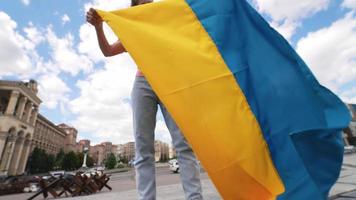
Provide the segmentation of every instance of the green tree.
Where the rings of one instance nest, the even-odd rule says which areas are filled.
[[[62,169],[62,165],[63,159],[65,155],[64,151],[62,150],[64,149],[60,149],[60,150],[57,154],[55,160],[54,168],[57,169]]]
[[[84,154],[79,152],[77,152],[76,155],[78,159],[78,161],[76,167],[78,169],[82,166],[83,162],[83,160]]]
[[[31,174],[40,173],[41,156],[40,153],[41,155],[41,150],[36,147],[35,147],[31,155],[28,160],[28,169]]]
[[[121,161],[123,163],[127,164],[128,163],[128,159],[126,157],[121,156],[119,157],[119,161]]]
[[[62,162],[62,169],[69,171],[70,170],[75,170],[79,168],[78,166],[79,160],[76,154],[72,151],[66,154],[65,155]]]
[[[46,164],[45,169],[46,167],[46,171],[49,171],[53,170],[55,163],[55,156],[50,154],[51,155],[47,155],[46,153],[46,162],[47,160]]]
[[[94,159],[88,155],[87,160],[87,166],[89,167],[93,167],[94,165]]]
[[[105,162],[105,167],[108,169],[114,169],[116,167],[117,161],[115,156],[112,152],[108,157]]]
[[[29,156],[27,167],[28,165],[28,171],[32,174],[48,172],[48,171],[52,170],[54,165],[55,159],[53,155],[49,155],[43,150],[36,147],[35,148],[30,157]]]

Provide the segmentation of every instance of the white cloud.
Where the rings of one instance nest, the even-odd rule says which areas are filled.
[[[356,10],[356,0],[344,0],[342,4],[343,7],[348,8],[355,10]]]
[[[106,11],[122,9],[127,8],[131,6],[131,0],[93,0],[88,3],[87,2],[84,6],[85,11],[89,10],[90,7],[97,9],[106,10]],[[154,2],[157,2],[162,0],[154,0]]]
[[[98,43],[96,33],[94,27],[89,24],[83,24],[80,28],[79,33],[80,37],[80,41],[78,45],[78,49],[80,53],[87,55],[90,59],[96,62],[103,61],[105,58],[102,53],[98,45]],[[109,43],[112,43],[118,40],[117,36],[116,36],[106,24],[104,24],[104,31]]]
[[[23,4],[27,6],[28,5],[30,4],[30,0],[21,0]]]
[[[102,53],[98,47],[98,43],[97,38],[94,27],[88,23],[81,25],[79,32],[80,38],[80,42],[78,46],[79,52],[87,55],[96,62],[102,61],[104,58]],[[91,8],[106,10],[113,10],[126,8],[131,5],[131,0],[122,0],[118,1],[114,0],[94,0],[85,4],[84,7],[85,11],[87,11]],[[112,32],[110,27],[104,22],[104,30],[106,37],[110,44],[118,40],[117,36]]]
[[[355,98],[356,94],[355,93],[354,97],[350,98],[348,98],[344,99],[345,102],[353,104],[356,104],[356,96]]]
[[[271,25],[283,35],[288,41],[292,37],[296,30],[300,25],[300,21],[315,14],[316,13],[327,9],[330,2],[330,0],[278,0],[252,0],[259,11],[260,12],[266,14],[271,17],[272,21]]]
[[[300,25],[301,24],[295,21],[293,21],[285,20],[281,22],[273,21],[269,24],[288,40],[290,40],[293,35],[295,34],[296,30]]]
[[[98,141],[111,141],[115,143],[122,143],[130,141],[133,141],[132,120],[131,107],[129,102],[130,94],[136,70],[135,65],[131,59],[126,53],[106,60],[104,68],[90,74],[86,80],[81,80],[76,83],[80,91],[80,96],[69,103],[70,110],[75,114],[76,118],[72,123],[80,132],[90,133],[95,136]]]
[[[131,1],[129,0],[94,0],[90,2],[85,4],[84,7],[85,11],[87,11],[92,7],[96,9],[107,10],[115,10],[129,7],[131,5]]]
[[[69,98],[68,99],[68,94],[71,90],[70,89],[64,81],[60,79],[57,75],[53,74],[45,74],[41,76],[40,76],[38,80],[39,86],[39,96],[43,102],[41,105],[46,107],[50,109],[56,109],[58,105],[62,107],[68,102]]]
[[[330,26],[308,34],[308,35],[300,40],[297,45],[297,50],[315,74],[319,81],[324,85],[328,87],[341,96],[345,101],[353,99],[354,100],[356,96],[345,96],[345,93],[342,88],[347,84],[351,84],[356,82],[356,19],[355,14],[350,12],[343,18],[336,21]]]
[[[61,19],[62,21],[62,25],[64,25],[69,22],[71,21],[68,15],[66,14],[64,14]]]
[[[75,46],[73,37],[70,33],[66,34],[63,38],[58,37],[52,29],[51,27],[48,27],[46,37],[48,43],[51,49],[51,57],[53,65],[53,68],[57,68],[59,70],[63,72],[69,73],[73,76],[76,76],[80,72],[88,73],[92,71],[93,67],[93,64],[90,59],[86,56],[78,53],[74,46]]]
[[[172,142],[171,136],[167,127],[164,120],[157,120],[155,132],[155,139],[158,140],[159,140],[168,144],[171,145],[171,140]]]
[[[63,112],[66,109],[68,100],[67,94],[71,91],[67,85],[55,75],[57,75],[63,72],[68,73],[74,76],[81,72],[88,73],[92,71],[93,65],[90,59],[85,55],[81,54],[76,50],[74,40],[72,35],[68,34],[61,38],[56,35],[51,26],[46,29],[41,29],[35,26],[30,22],[27,26],[23,28],[24,35],[17,31],[17,23],[13,20],[5,12],[0,12],[0,41],[1,46],[0,53],[0,77],[5,78],[11,76],[15,77],[20,80],[33,78],[38,80],[39,84],[39,94],[43,101],[42,106],[52,109],[59,107]],[[49,58],[45,59],[38,55],[36,47],[41,43],[47,45],[51,50]]]
[[[348,103],[352,103],[356,104],[356,82],[353,88],[349,89],[348,90],[341,93],[341,97],[343,98],[344,102]]]
[[[308,17],[318,12],[327,8],[331,0],[316,0],[312,1],[308,0],[267,0],[269,1],[263,0],[254,0],[257,4],[259,11],[260,11],[269,15],[275,20],[280,21],[285,19],[296,20]]]
[[[114,143],[124,143],[129,141],[133,141],[132,118],[132,112],[129,100],[132,87],[135,76],[136,68],[135,64],[127,53],[109,58],[105,58],[99,48],[96,35],[95,30],[90,24],[83,24],[79,31],[80,41],[78,45],[78,51],[97,63],[103,63],[103,68],[93,72],[84,80],[77,81],[77,86],[80,91],[79,97],[70,101],[69,106],[70,111],[75,115],[75,120],[71,122],[80,132],[90,134],[92,140],[99,142],[106,141],[110,141]],[[91,7],[106,10],[113,10],[127,7],[131,4],[129,0],[124,1],[108,0],[94,0],[84,5],[85,12]],[[116,42],[117,38],[108,26],[104,25],[104,30],[110,43]]]
[[[34,46],[33,45],[32,49],[36,48],[34,47],[45,40],[41,31],[39,31],[37,27],[34,26],[32,22],[30,22],[27,27],[26,26],[23,30],[26,34],[27,39],[31,41],[32,42]]]
[[[126,53],[106,60],[106,63],[104,68],[89,75],[87,79],[78,81],[77,86],[80,90],[80,96],[70,101],[69,106],[70,111],[75,115],[75,120],[71,122],[81,133],[90,133],[91,139],[98,142],[109,141],[118,144],[134,141],[133,135],[132,112],[130,101],[130,95],[133,85],[136,70],[135,65],[132,60]],[[171,142],[171,137],[163,119],[158,119],[155,131],[156,135],[156,139],[169,143]]]
[[[0,51],[0,76],[6,76],[17,75],[21,78],[28,78],[33,70],[32,66],[31,57],[33,54],[31,50],[33,50],[34,44],[30,41],[17,32],[17,23],[12,20],[10,16],[3,12],[0,12],[0,42],[1,46]]]
[[[69,73],[74,76],[80,72],[89,73],[93,68],[93,63],[87,56],[79,53],[74,42],[73,36],[68,33],[62,38],[58,37],[50,25],[46,30],[42,30],[33,25],[31,22],[23,29],[25,36],[21,35],[17,30],[17,23],[13,20],[5,12],[0,12],[0,26],[2,27],[0,30],[0,43],[2,48],[0,50],[0,77],[11,76],[18,76],[20,79],[33,78],[43,73],[49,72],[58,74],[61,72]],[[45,60],[37,54],[36,46],[43,42],[50,47],[51,50],[49,59]]]

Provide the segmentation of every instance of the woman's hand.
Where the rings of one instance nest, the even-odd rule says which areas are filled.
[[[99,46],[103,54],[107,57],[116,55],[122,53],[126,51],[121,42],[119,41],[118,41],[113,44],[109,44],[104,33],[103,28],[103,20],[100,16],[96,11],[95,9],[91,8],[90,8],[88,12],[86,14],[86,21],[95,27],[95,28],[97,35]]]
[[[99,14],[97,13],[95,9],[91,8],[90,8],[88,12],[86,14],[86,21],[92,25],[97,28],[97,27],[102,26],[102,23],[103,21]]]

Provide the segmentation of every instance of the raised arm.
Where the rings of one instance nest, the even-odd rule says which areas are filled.
[[[121,42],[117,41],[113,44],[109,44],[106,38],[105,34],[103,30],[103,20],[93,8],[89,8],[91,9],[87,12],[86,17],[87,22],[94,26],[97,34],[97,37],[100,48],[103,54],[107,57],[116,55],[125,52],[127,52]]]

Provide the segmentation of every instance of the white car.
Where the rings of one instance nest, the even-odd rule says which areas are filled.
[[[102,166],[98,166],[94,168],[96,171],[104,171],[105,169],[106,168]]]
[[[351,145],[349,146],[345,146],[344,149],[344,153],[346,154],[356,152],[356,147]]]
[[[179,165],[177,160],[175,159],[173,159],[168,162],[169,166],[169,169],[175,173],[179,173]]]
[[[36,185],[38,184],[33,183],[32,182],[29,186],[24,188],[24,192],[37,192],[39,189],[40,188]]]
[[[54,177],[59,178],[59,177],[64,175],[65,173],[65,171],[63,170],[59,171],[50,171],[49,174]]]

